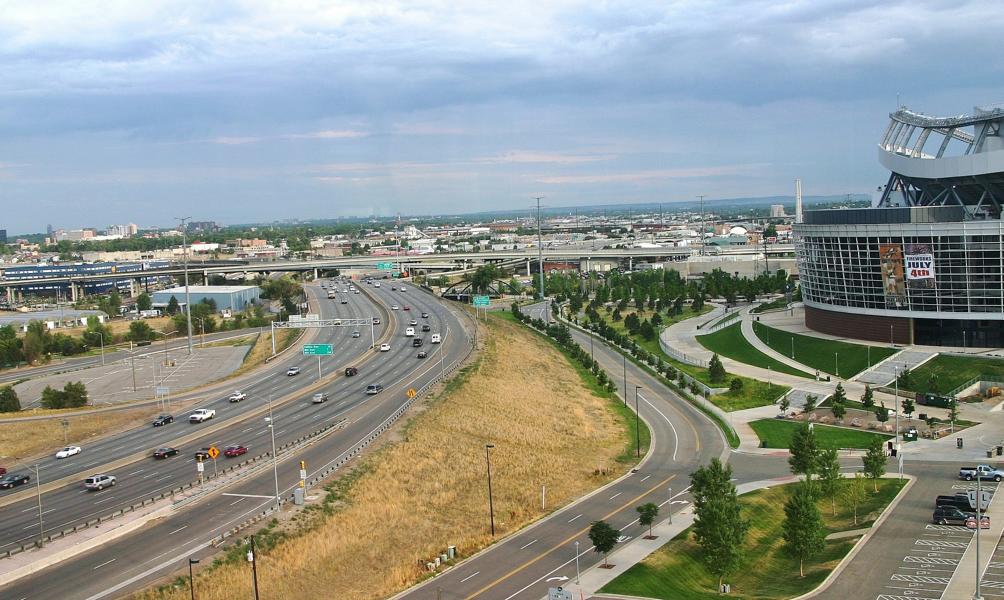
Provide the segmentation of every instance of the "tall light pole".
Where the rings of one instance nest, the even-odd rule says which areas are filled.
[[[537,204],[537,225],[538,247],[539,278],[540,284],[540,295],[541,301],[545,301],[546,295],[544,273],[544,267],[542,257],[542,244],[541,221],[540,202],[543,197],[535,197]],[[549,322],[549,318],[546,311],[546,302],[544,319],[545,323]]]
[[[623,397],[625,405],[627,404],[627,388],[626,365],[626,354],[622,354],[623,364],[623,382],[624,392]]]
[[[896,407],[895,416],[896,443],[897,449],[897,453],[899,446],[899,428],[898,424],[899,410],[898,383],[898,366],[894,366],[895,380],[895,403]]]
[[[704,201],[704,194],[698,196],[700,199],[701,225],[701,231],[699,236],[701,243],[701,255],[705,254],[704,236],[705,230]]]
[[[576,567],[576,585],[580,584],[579,554],[579,541],[575,541]]]
[[[195,600],[194,582],[193,565],[199,563],[199,559],[188,558],[189,568],[189,572],[190,576],[189,579],[191,595],[191,600]]]
[[[187,234],[186,221],[192,217],[175,218],[180,221],[183,237],[183,259],[185,287],[185,308],[187,324],[187,335],[188,341],[187,346],[188,354],[192,355],[192,324],[190,308],[190,297],[188,267]]]
[[[981,476],[977,473],[976,479],[977,483],[976,506],[976,526],[975,530],[976,544],[976,548],[975,552],[976,558],[976,591],[974,596],[974,600],[982,600],[981,589],[980,550],[980,539],[979,539],[981,528]]]
[[[491,478],[490,455],[490,449],[494,448],[494,444],[488,443],[485,445],[486,453],[487,475],[489,501],[491,534],[493,538],[495,534],[493,506],[493,499]]]
[[[835,357],[835,375],[838,379],[839,377],[839,370],[838,353],[836,352],[834,353]]]
[[[35,463],[36,485],[36,490],[40,532],[39,547],[44,546],[44,530],[43,515],[41,497],[39,473],[39,465]]]
[[[266,419],[270,431],[272,448],[274,481],[275,499],[275,507],[277,511],[280,509],[280,500],[277,473],[277,461],[274,428],[274,422],[271,401],[271,393],[268,397],[268,409],[269,415]]]
[[[640,459],[640,421],[639,398],[639,391],[642,386],[637,386],[636,384],[635,389],[636,411],[636,457]]]
[[[100,332],[95,332],[99,335],[100,345],[101,365],[104,366],[105,364],[104,349],[103,334]]]
[[[249,550],[247,553],[247,559],[251,564],[252,568],[254,596],[255,600],[259,600],[258,581],[256,565],[257,560],[254,535],[253,534],[248,538],[249,542]]]

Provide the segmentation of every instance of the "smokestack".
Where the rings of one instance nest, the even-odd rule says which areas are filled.
[[[797,178],[795,182],[796,187],[795,198],[795,223],[802,223],[803,218],[802,209],[802,199],[801,180]]]

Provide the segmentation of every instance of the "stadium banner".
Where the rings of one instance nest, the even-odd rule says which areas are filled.
[[[907,284],[910,288],[932,289],[936,286],[934,259],[929,244],[907,244],[905,248],[905,258]]]
[[[886,303],[886,308],[906,308],[907,302],[905,284],[903,251],[899,244],[879,244],[880,266]]]

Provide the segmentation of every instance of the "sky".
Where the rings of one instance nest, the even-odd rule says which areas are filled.
[[[691,201],[699,194],[719,198],[793,194],[794,178],[801,178],[806,195],[870,193],[888,177],[877,161],[876,145],[897,102],[926,114],[955,115],[1004,101],[1004,66],[998,32],[1004,31],[1004,12],[997,1],[738,0],[734,1],[484,1],[403,0],[248,2],[243,1],[2,1],[0,12],[0,229],[21,233],[135,222],[141,226],[170,226],[176,216],[231,224],[347,216],[435,214],[529,208],[537,195],[547,207],[618,203]]]

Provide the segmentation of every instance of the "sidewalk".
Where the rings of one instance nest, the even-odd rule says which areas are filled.
[[[976,529],[980,544],[979,564],[977,566],[976,547],[977,536],[975,535],[960,560],[949,583],[941,597],[948,599],[961,598],[974,598],[976,585],[974,575],[978,568],[981,580],[982,579],[993,557],[998,541],[1004,533],[1004,502],[994,502],[999,496],[995,493],[985,514],[990,518],[990,528],[986,530]],[[988,590],[986,595],[991,595],[992,590]]]

